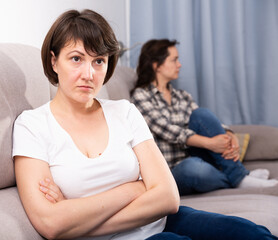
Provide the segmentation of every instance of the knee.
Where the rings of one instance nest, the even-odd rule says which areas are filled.
[[[258,225],[246,219],[236,217],[232,217],[233,221],[234,219],[233,223],[229,224],[230,228],[232,225],[234,230],[235,229],[237,230],[230,235],[236,234],[235,235],[237,236],[233,236],[233,239],[255,240],[270,239],[276,239],[265,226]]]
[[[261,225],[258,225],[254,224],[254,226],[249,230],[250,240],[259,240],[266,239],[273,240],[278,238],[271,234],[271,233],[267,228]]]
[[[216,135],[225,133],[225,131],[222,126],[220,121],[215,114],[208,109],[206,108],[199,108],[195,110],[194,110],[191,115],[189,121],[188,127],[192,130],[201,135],[211,137]]]
[[[202,107],[195,109],[192,113],[190,118],[196,119],[200,119],[201,117],[201,119],[206,118],[209,116],[214,115],[210,110],[206,108],[200,108]]]

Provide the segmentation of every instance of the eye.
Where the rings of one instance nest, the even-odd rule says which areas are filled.
[[[102,64],[106,61],[105,60],[101,58],[97,59],[96,58],[95,62],[97,65],[101,65]]]
[[[73,57],[72,58],[73,62],[79,62],[80,61],[80,57],[76,56],[75,56]]]

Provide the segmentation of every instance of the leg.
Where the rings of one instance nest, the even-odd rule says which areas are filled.
[[[223,188],[231,188],[226,177],[223,173],[210,164],[200,158],[196,157],[188,157],[172,169],[172,173],[176,181],[180,194],[180,195],[184,195],[189,194],[196,192],[207,192],[218,189]]]
[[[268,229],[263,226],[258,225],[248,220],[242,218],[230,216],[226,216],[221,214],[211,213],[203,211],[199,211],[185,206],[181,206],[178,213],[168,216],[166,226],[164,232],[172,232],[181,235],[187,236],[195,240],[239,240],[265,240],[278,239],[270,233]]]
[[[221,134],[225,134],[225,131],[217,117],[210,111],[207,109],[201,108],[197,108],[199,109],[194,110],[190,118],[189,124],[189,128],[193,130],[198,134],[203,136],[212,137]],[[227,160],[222,157],[221,154],[212,152],[211,151],[207,151],[214,161],[214,163],[226,176],[229,182],[232,187],[236,187],[241,181],[249,172],[245,168],[240,161],[235,162],[231,160]]]

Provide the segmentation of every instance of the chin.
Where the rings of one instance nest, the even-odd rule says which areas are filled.
[[[86,96],[82,95],[84,96],[79,96],[75,98],[75,101],[81,103],[81,104],[85,104],[92,103],[94,101],[95,95],[91,94],[89,95],[84,95]]]

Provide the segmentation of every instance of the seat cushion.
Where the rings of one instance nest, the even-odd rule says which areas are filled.
[[[207,197],[201,197],[195,198],[181,197],[181,205],[188,206],[196,209],[228,215],[242,217],[254,222],[257,224],[265,226],[275,235],[278,236],[278,197],[276,196],[265,195],[249,194],[242,195],[215,196]]]

